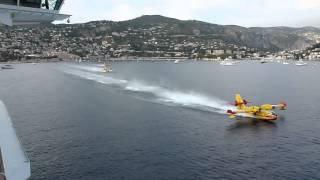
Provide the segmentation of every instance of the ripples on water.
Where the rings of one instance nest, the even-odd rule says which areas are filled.
[[[318,78],[320,74],[319,66],[301,67],[289,66],[273,63],[263,65],[253,62],[239,64],[233,67],[226,67],[213,63],[199,62],[187,63],[177,65],[170,63],[113,63],[114,72],[110,74],[99,73],[101,67],[94,64],[61,64],[17,65],[13,71],[0,71],[0,96],[7,106],[23,144],[26,149],[32,164],[32,179],[319,179],[320,158],[319,149],[320,130],[318,104],[320,100]],[[285,99],[289,105],[289,110],[279,112],[281,118],[275,123],[268,123],[244,118],[236,120],[229,119],[223,112],[228,109],[235,93],[240,93],[251,102],[262,103],[276,103]]]

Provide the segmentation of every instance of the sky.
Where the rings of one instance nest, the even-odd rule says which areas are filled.
[[[80,23],[98,20],[106,20],[121,21],[135,18],[144,15],[160,15],[185,20],[198,20],[217,24],[230,25],[238,25],[248,27],[290,26],[294,27],[313,26],[320,27],[320,0],[88,0],[66,0],[60,12],[73,15],[70,19],[71,23]]]

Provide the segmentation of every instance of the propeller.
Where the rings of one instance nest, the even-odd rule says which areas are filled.
[[[243,104],[248,105],[246,104],[252,103],[250,102],[245,99],[243,99]]]

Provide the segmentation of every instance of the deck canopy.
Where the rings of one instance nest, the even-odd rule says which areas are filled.
[[[71,15],[61,14],[59,12],[65,0],[0,0],[0,23],[12,26],[10,25],[30,24],[49,23],[56,20],[63,20],[69,18]]]

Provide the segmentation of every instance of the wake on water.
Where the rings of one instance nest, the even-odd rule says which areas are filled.
[[[101,68],[87,66],[77,65],[67,65],[68,69],[63,70],[65,73],[80,77],[81,78],[94,81],[102,84],[111,85],[122,90],[128,91],[136,93],[142,93],[150,95],[154,98],[150,101],[167,105],[176,106],[180,106],[199,110],[217,113],[225,114],[228,109],[234,109],[233,106],[228,105],[228,103],[213,97],[208,97],[197,93],[191,92],[184,92],[176,90],[171,90],[167,88],[158,86],[147,85],[147,84],[136,80],[128,81],[130,80],[119,79],[108,76],[96,73],[101,71]]]

